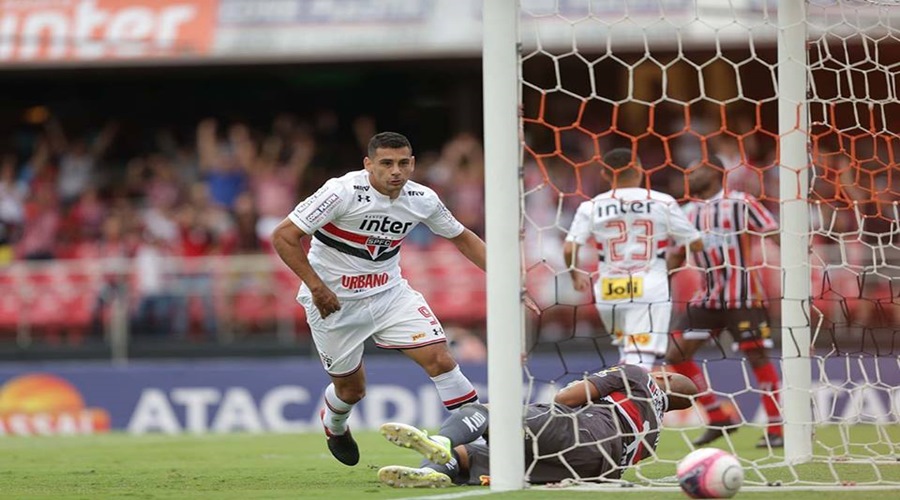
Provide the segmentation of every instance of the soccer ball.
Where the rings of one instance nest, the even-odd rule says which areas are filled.
[[[677,464],[677,476],[681,487],[686,494],[692,498],[729,498],[735,495],[742,485],[744,478],[744,471],[736,457],[725,451],[714,448],[700,448],[690,453]]]

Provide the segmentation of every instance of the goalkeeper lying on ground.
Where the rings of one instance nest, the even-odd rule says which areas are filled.
[[[636,365],[622,365],[592,374],[565,387],[555,396],[553,404],[530,404],[526,409],[525,455],[527,481],[534,484],[558,482],[569,478],[591,481],[619,479],[625,468],[651,455],[658,443],[663,412],[690,407],[697,388],[687,377],[672,373],[657,372],[649,373]],[[426,457],[420,468],[388,465],[379,470],[379,481],[394,487],[443,487],[452,484],[489,485],[489,450],[486,443],[476,442],[480,437],[488,438],[488,407],[476,403],[464,406],[443,422],[439,435],[429,436],[423,431],[403,423],[387,423],[381,426],[381,433],[392,443],[415,450]]]

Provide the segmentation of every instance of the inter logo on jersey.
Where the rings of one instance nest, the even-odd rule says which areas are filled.
[[[413,224],[412,222],[404,222],[392,219],[387,216],[380,215],[378,216],[366,216],[359,226],[359,229],[363,231],[374,231],[399,235],[404,235],[410,229]]]

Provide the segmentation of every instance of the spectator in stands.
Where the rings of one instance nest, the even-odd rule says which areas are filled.
[[[258,217],[255,208],[254,198],[248,191],[238,196],[235,202],[234,211],[235,226],[234,233],[234,242],[233,251],[238,254],[257,253],[263,249],[259,238],[257,234]]]
[[[109,307],[113,306],[116,300],[126,300],[127,294],[127,270],[123,265],[122,259],[133,257],[138,243],[135,230],[129,223],[132,219],[114,211],[104,222],[102,229],[102,238],[92,244],[81,244],[79,258],[104,259],[103,267],[104,271],[103,283],[97,297],[91,316],[92,331],[97,335],[101,334],[104,330],[103,326],[109,313]]]
[[[0,266],[4,266],[10,263],[14,257],[13,245],[20,235],[24,221],[25,211],[24,202],[26,191],[16,178],[16,155],[6,154],[0,161]]]
[[[52,153],[59,158],[57,188],[60,201],[63,206],[67,207],[79,199],[81,195],[90,187],[96,174],[96,164],[108,149],[116,135],[118,126],[115,122],[109,121],[91,143],[84,136],[70,141],[56,117],[51,117],[46,123],[47,134]]]
[[[217,123],[215,119],[209,118],[200,122],[197,128],[197,146],[200,168],[203,178],[208,185],[212,199],[226,209],[231,209],[238,195],[247,190],[247,170],[256,157],[255,147],[248,127],[243,124],[234,124],[229,128],[227,141],[220,141],[217,136]]]
[[[157,336],[170,333],[171,328],[171,321],[174,310],[174,302],[167,280],[169,274],[165,261],[170,252],[165,241],[144,230],[142,237],[135,254],[135,289],[139,299],[137,309],[133,318],[132,331],[138,334],[153,335]]]
[[[175,174],[174,169],[166,162],[156,162],[152,168],[150,162],[142,158],[135,158],[129,163],[128,170],[129,186],[133,190],[139,186],[143,189],[141,198],[145,205],[141,211],[140,218],[150,238],[163,240],[170,246],[176,246],[180,239],[180,234],[176,214],[182,197],[181,192],[183,188]]]
[[[211,218],[202,206],[186,205],[179,210],[178,215],[180,257],[186,257],[182,262],[182,269],[178,275],[176,291],[177,299],[172,322],[172,330],[177,338],[186,338],[190,332],[191,322],[191,303],[193,298],[199,299],[201,308],[201,322],[207,337],[216,336],[216,318],[215,305],[213,301],[212,278],[202,258],[218,253],[220,245],[215,231],[209,224]],[[195,185],[195,191],[206,190],[206,185]]]
[[[86,189],[71,207],[65,217],[64,224],[69,235],[67,241],[76,244],[86,241],[95,241],[101,236],[103,223],[108,214],[107,205],[101,200],[97,189],[92,186]]]
[[[271,233],[296,204],[297,194],[306,169],[310,163],[315,152],[315,143],[309,129],[300,127],[291,131],[289,144],[284,144],[280,135],[271,135],[264,141],[261,153],[254,162],[250,171],[250,188],[255,204],[255,210],[258,217],[256,232],[258,238],[266,246],[270,245]],[[283,161],[281,156],[282,151],[288,153]]]
[[[30,199],[26,203],[23,235],[17,246],[18,257],[28,260],[46,260],[55,258],[56,250],[57,236],[61,221],[60,211],[55,192],[46,184],[40,186],[31,193]]]
[[[435,189],[447,198],[448,205],[454,207],[455,213],[459,221],[478,235],[484,235],[484,163],[483,150],[481,144],[473,134],[464,131],[452,139],[443,147],[437,170],[445,170],[449,172],[448,185],[452,185],[452,189]]]

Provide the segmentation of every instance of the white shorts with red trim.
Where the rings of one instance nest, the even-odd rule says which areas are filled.
[[[372,337],[377,347],[389,349],[410,349],[447,341],[443,329],[422,295],[413,289],[404,280],[399,284],[377,294],[359,299],[341,299],[341,309],[322,319],[309,294],[298,296],[298,301],[305,309],[313,340],[326,371],[332,376],[346,376],[355,372],[361,365],[365,339]]]
[[[646,303],[627,302],[613,303],[605,303],[601,302],[596,305],[602,321],[609,334],[613,337],[612,344],[620,347],[623,352],[649,353],[655,355],[664,355],[667,349],[672,308],[671,302]]]

